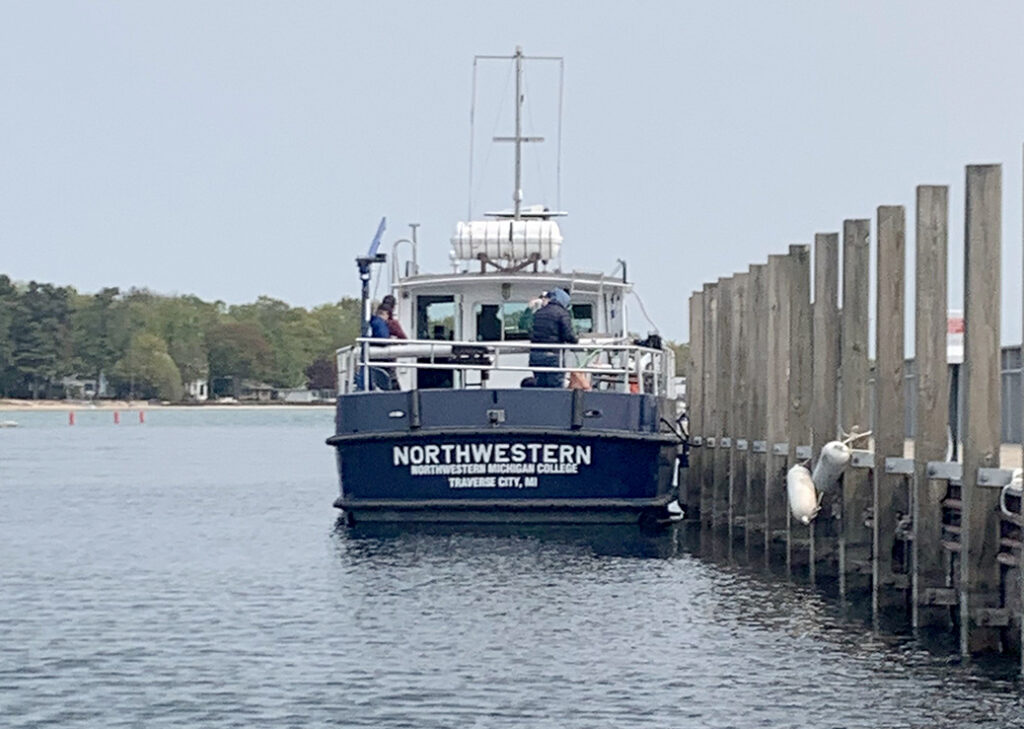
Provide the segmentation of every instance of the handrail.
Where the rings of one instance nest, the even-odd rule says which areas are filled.
[[[488,373],[492,372],[579,373],[593,376],[599,386],[625,392],[671,394],[674,371],[674,352],[638,345],[624,338],[599,339],[572,344],[549,344],[524,341],[469,341],[406,339],[384,339],[359,337],[354,344],[337,350],[339,391],[345,393],[362,389],[355,374],[366,367],[393,372],[424,369],[440,371]],[[518,359],[514,362],[507,361],[508,356],[527,354],[533,350],[557,352],[560,364],[551,366],[529,365]],[[576,364],[566,361],[570,353],[578,355]],[[456,389],[467,387],[464,376]],[[480,386],[484,387],[488,376],[482,374]],[[364,349],[368,352],[365,363],[362,358]],[[466,357],[475,352],[477,357]]]

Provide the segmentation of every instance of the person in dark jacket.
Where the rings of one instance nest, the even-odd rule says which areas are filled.
[[[387,339],[394,338],[395,334],[391,325],[393,320],[398,327],[398,331],[402,334],[400,338],[406,338],[397,321],[392,319],[395,305],[395,300],[393,296],[387,294],[370,319],[370,337],[377,339]],[[370,367],[372,389],[389,390],[396,390],[400,389],[395,368]],[[362,369],[357,373],[356,380],[357,386],[362,390]],[[394,360],[373,356],[374,360],[378,362],[393,362]]]
[[[532,343],[547,344],[577,343],[578,339],[573,329],[571,316],[568,309],[570,301],[569,293],[559,288],[551,291],[548,296],[549,302],[534,314],[530,338]],[[549,350],[538,348],[531,350],[529,362],[530,366],[547,367],[557,367],[561,364],[560,350],[555,349]],[[559,388],[564,386],[564,373],[535,371],[535,387]]]
[[[396,305],[396,298],[392,295],[388,294],[383,299],[377,313],[385,320],[389,333],[389,337],[400,339],[408,339],[398,319],[395,311]]]

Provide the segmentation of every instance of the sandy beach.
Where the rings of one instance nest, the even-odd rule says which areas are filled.
[[[100,400],[96,401],[0,399],[0,412],[95,410],[121,410],[128,411],[158,409],[175,409],[186,410],[190,409],[259,410],[271,409],[320,408],[333,406],[333,402],[319,403],[283,403],[279,402],[257,403],[248,402],[242,403],[216,402],[189,404],[174,404],[143,400]]]

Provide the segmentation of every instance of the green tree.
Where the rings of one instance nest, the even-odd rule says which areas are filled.
[[[93,295],[77,295],[73,309],[72,322],[75,365],[99,381],[103,372],[110,372],[118,360],[123,356],[127,342],[123,326],[123,311],[118,308],[120,290],[115,287],[108,287]]]
[[[361,300],[347,297],[336,303],[322,305],[315,308],[310,312],[310,316],[315,320],[323,335],[321,348],[317,355],[329,355],[333,358],[334,352],[339,348],[353,344],[360,333],[361,315]]]
[[[285,302],[261,295],[255,303],[231,307],[230,314],[233,319],[258,326],[272,350],[272,364],[266,378],[274,385],[285,387],[301,386],[305,381],[305,368],[330,346],[327,336],[318,320],[302,307],[291,307]]]
[[[214,325],[208,332],[210,378],[229,376],[262,380],[268,378],[273,366],[273,352],[256,323],[227,321]]]
[[[17,305],[18,293],[7,275],[0,274],[0,396],[6,396],[11,388],[15,374],[13,360],[15,349],[11,331]]]
[[[60,377],[76,372],[100,379],[105,372],[117,392],[174,399],[183,380],[228,376],[263,380],[279,386],[299,386],[310,381],[324,387],[334,375],[334,350],[352,343],[360,330],[360,301],[348,298],[307,310],[264,295],[252,303],[229,307],[221,301],[207,302],[195,296],[163,296],[140,287],[124,291],[109,286],[94,294],[79,294],[72,289],[34,282],[16,285],[6,276],[0,276],[0,394],[37,397],[56,392]]]
[[[188,382],[206,378],[209,373],[207,331],[218,323],[220,316],[215,305],[203,301],[195,296],[159,297],[152,302],[153,313],[150,319],[151,330],[167,341],[168,351],[178,367],[184,380]]]
[[[139,332],[134,335],[123,358],[114,366],[113,375],[119,391],[124,391],[126,386],[130,395],[146,398],[156,397],[164,400],[181,401],[183,394],[181,376],[177,366],[169,355],[166,342],[158,336],[148,332]]]
[[[17,298],[9,331],[13,351],[11,357],[13,389],[16,394],[27,395],[34,399],[48,394],[60,377],[70,374],[72,367],[71,309],[70,302],[74,290],[31,281],[24,292]]]
[[[307,379],[306,386],[311,389],[329,389],[336,390],[338,385],[337,370],[334,359],[322,356],[318,358],[306,368],[305,372]]]

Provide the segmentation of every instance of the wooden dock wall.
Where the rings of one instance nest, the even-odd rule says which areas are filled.
[[[907,272],[907,216],[903,205],[880,205],[874,219],[845,219],[840,231],[816,233],[812,245],[799,244],[731,276],[704,285],[690,297],[690,428],[695,446],[681,492],[689,518],[751,559],[820,584],[832,583],[843,599],[863,596],[877,618],[904,620],[920,631],[952,631],[964,655],[1001,651],[1022,654],[1022,521],[1020,499],[1009,493],[1003,510],[999,500],[1013,473],[1000,460],[1001,165],[973,165],[966,167],[964,239],[953,248],[964,259],[965,356],[960,371],[963,432],[957,461],[947,461],[950,370],[946,360],[949,187],[936,184],[917,187],[913,237],[915,271]],[[819,516],[807,527],[791,517],[786,494],[786,471],[799,462],[812,467],[824,443],[867,428],[874,422],[873,436],[855,441],[853,456],[838,488],[824,492]],[[905,452],[905,325],[908,305],[913,307],[914,416],[917,430],[911,452]],[[868,357],[871,277],[875,275],[875,329],[873,361]],[[906,297],[906,276],[914,276],[914,301]]]

